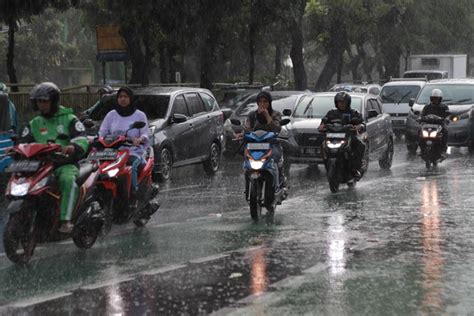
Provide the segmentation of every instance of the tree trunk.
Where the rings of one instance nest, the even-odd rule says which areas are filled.
[[[248,82],[249,84],[253,84],[254,80],[255,66],[255,48],[256,50],[255,43],[255,39],[257,31],[257,26],[255,21],[252,21],[249,28],[249,73]],[[252,14],[252,20],[253,18],[253,12]]]
[[[172,43],[169,47],[168,51],[169,67],[169,82],[172,83],[176,83],[176,74],[177,70],[175,57],[176,55],[176,48]]]
[[[169,72],[167,52],[167,45],[164,41],[159,44],[159,57],[160,77],[160,82],[163,83],[168,83],[169,81],[168,76]]]
[[[275,60],[274,77],[276,78],[280,75],[281,71],[282,59],[282,45],[280,41],[279,41],[276,43]]]
[[[302,22],[294,20],[291,25],[290,30],[292,44],[290,53],[290,57],[292,61],[293,65],[294,76],[295,82],[295,90],[307,90],[307,77],[304,64],[303,46],[304,42],[303,39],[302,26]]]
[[[16,74],[16,70],[14,64],[14,54],[15,42],[16,20],[14,17],[10,17],[8,21],[8,27],[9,25],[8,34],[8,38],[7,61],[7,70],[9,78],[11,84],[17,84],[18,80]],[[10,88],[12,92],[18,92],[19,90],[18,86],[14,85]]]

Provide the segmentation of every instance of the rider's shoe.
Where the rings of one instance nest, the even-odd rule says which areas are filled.
[[[69,234],[71,233],[74,227],[74,225],[69,221],[63,221],[61,225],[58,229],[58,230],[60,233]]]

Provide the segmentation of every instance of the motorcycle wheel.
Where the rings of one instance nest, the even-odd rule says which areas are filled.
[[[75,225],[72,234],[72,238],[74,243],[78,248],[83,249],[88,249],[92,247],[101,231],[103,224],[100,225],[94,222],[90,219],[85,219],[79,222],[81,223]],[[92,208],[95,206],[92,204],[87,207]],[[83,213],[87,215],[88,210]]]
[[[136,227],[141,228],[145,226],[148,222],[150,218],[139,218],[141,219],[137,219],[132,222],[134,223]]]
[[[427,170],[430,170],[431,164],[431,162],[427,160],[426,162],[425,160],[425,165]]]
[[[22,265],[27,264],[33,255],[36,245],[36,233],[35,226],[31,232],[28,231],[31,225],[32,215],[22,211],[21,211],[10,215],[3,234],[3,238],[5,253],[10,260],[16,264]]]
[[[250,214],[253,221],[257,223],[259,220],[261,216],[261,206],[259,202],[259,198],[261,194],[261,189],[260,184],[256,181],[252,183],[255,185],[251,185],[250,192],[249,207],[250,205]]]
[[[336,167],[335,163],[329,161],[327,164],[327,176],[330,189],[332,193],[337,193],[339,189],[339,183],[337,178],[337,174]]]
[[[356,185],[357,181],[349,181],[351,182],[347,182],[348,187],[351,188],[351,189],[356,187]]]

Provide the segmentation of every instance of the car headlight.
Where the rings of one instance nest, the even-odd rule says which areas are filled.
[[[453,122],[460,121],[458,120],[470,119],[472,115],[470,110],[467,112],[460,114],[462,115],[454,116],[452,119]]]
[[[12,182],[10,192],[12,196],[21,197],[27,195],[29,188],[30,184],[29,182],[23,183],[18,183]]]
[[[41,189],[47,185],[49,178],[50,177],[46,177],[44,178],[34,185],[31,191],[36,191]]]
[[[281,138],[283,138],[287,139],[291,137],[291,132],[288,128],[284,126],[285,127],[282,127],[280,132],[278,136]]]
[[[255,161],[257,160],[249,160],[251,168],[255,170],[258,170],[262,168],[264,164],[264,161],[259,160]]]

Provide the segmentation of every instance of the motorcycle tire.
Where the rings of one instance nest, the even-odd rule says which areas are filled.
[[[21,211],[10,215],[3,234],[3,238],[5,253],[10,260],[16,264],[22,265],[27,264],[33,255],[37,243],[36,236],[36,232],[35,227],[31,232],[29,231],[31,226],[32,215],[23,211]]]
[[[260,184],[256,181],[250,185],[250,195],[249,200],[250,214],[253,221],[257,223],[261,217],[261,206],[259,202],[259,198],[261,194],[261,189]]]
[[[91,218],[87,218],[85,219],[79,219],[72,232],[72,238],[74,243],[78,248],[83,249],[88,249],[92,247],[97,239],[101,231],[104,223],[100,223]],[[87,208],[99,207],[93,203]],[[82,215],[88,214],[88,209]]]

